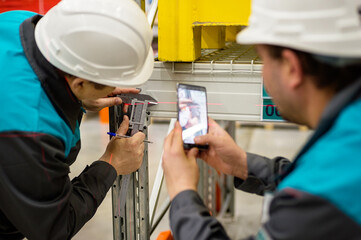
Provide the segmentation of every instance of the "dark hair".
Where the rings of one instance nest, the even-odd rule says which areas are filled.
[[[277,59],[281,59],[283,50],[288,49],[292,51],[297,55],[300,60],[302,68],[305,74],[314,77],[316,86],[321,89],[327,88],[332,90],[338,92],[348,86],[357,81],[360,76],[361,78],[361,62],[346,66],[342,67],[334,66],[330,64],[322,62],[316,59],[312,54],[297,50],[279,46],[267,45],[268,52],[272,58]]]

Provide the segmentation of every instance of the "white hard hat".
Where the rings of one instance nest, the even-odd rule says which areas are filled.
[[[249,20],[249,26],[237,35],[237,42],[241,44],[266,44],[287,47],[315,54],[339,57],[361,57],[361,25],[360,14],[361,0],[258,0],[253,0],[252,5],[252,13]]]
[[[69,74],[104,85],[125,87],[142,85],[149,78],[153,70],[154,60],[151,45],[153,35],[145,14],[133,0],[62,0],[40,19],[35,28],[35,40],[41,52],[50,63],[59,69]]]

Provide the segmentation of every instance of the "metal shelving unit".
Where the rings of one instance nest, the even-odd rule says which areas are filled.
[[[262,92],[263,87],[261,69],[262,71],[262,64],[252,46],[243,46],[236,44],[227,44],[226,48],[219,50],[204,50],[202,56],[199,60],[192,62],[160,62],[156,61],[153,73],[149,80],[142,88],[144,93],[150,95],[159,101],[158,105],[152,109],[151,116],[172,118],[176,118],[176,108],[174,105],[176,101],[176,84],[179,82],[197,85],[205,86],[207,91],[209,106],[208,110],[209,116],[217,120],[242,121],[260,121],[262,117]]]

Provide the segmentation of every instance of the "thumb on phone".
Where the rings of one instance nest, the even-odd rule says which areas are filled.
[[[195,143],[200,145],[204,145],[208,143],[209,144],[213,143],[214,136],[209,135],[211,134],[205,134],[207,135],[199,136],[195,137],[194,139]]]
[[[196,159],[196,155],[197,156],[199,151],[198,148],[192,148],[189,152],[188,150],[187,157],[190,159]]]

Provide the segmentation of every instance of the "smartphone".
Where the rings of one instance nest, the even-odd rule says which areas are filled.
[[[178,120],[182,128],[182,133],[183,143],[184,149],[191,149],[192,147],[196,147],[200,149],[207,149],[209,145],[198,145],[194,143],[194,137],[204,135],[208,133],[208,122],[207,99],[206,88],[201,86],[182,84],[179,83],[177,87],[177,96],[178,116]]]

